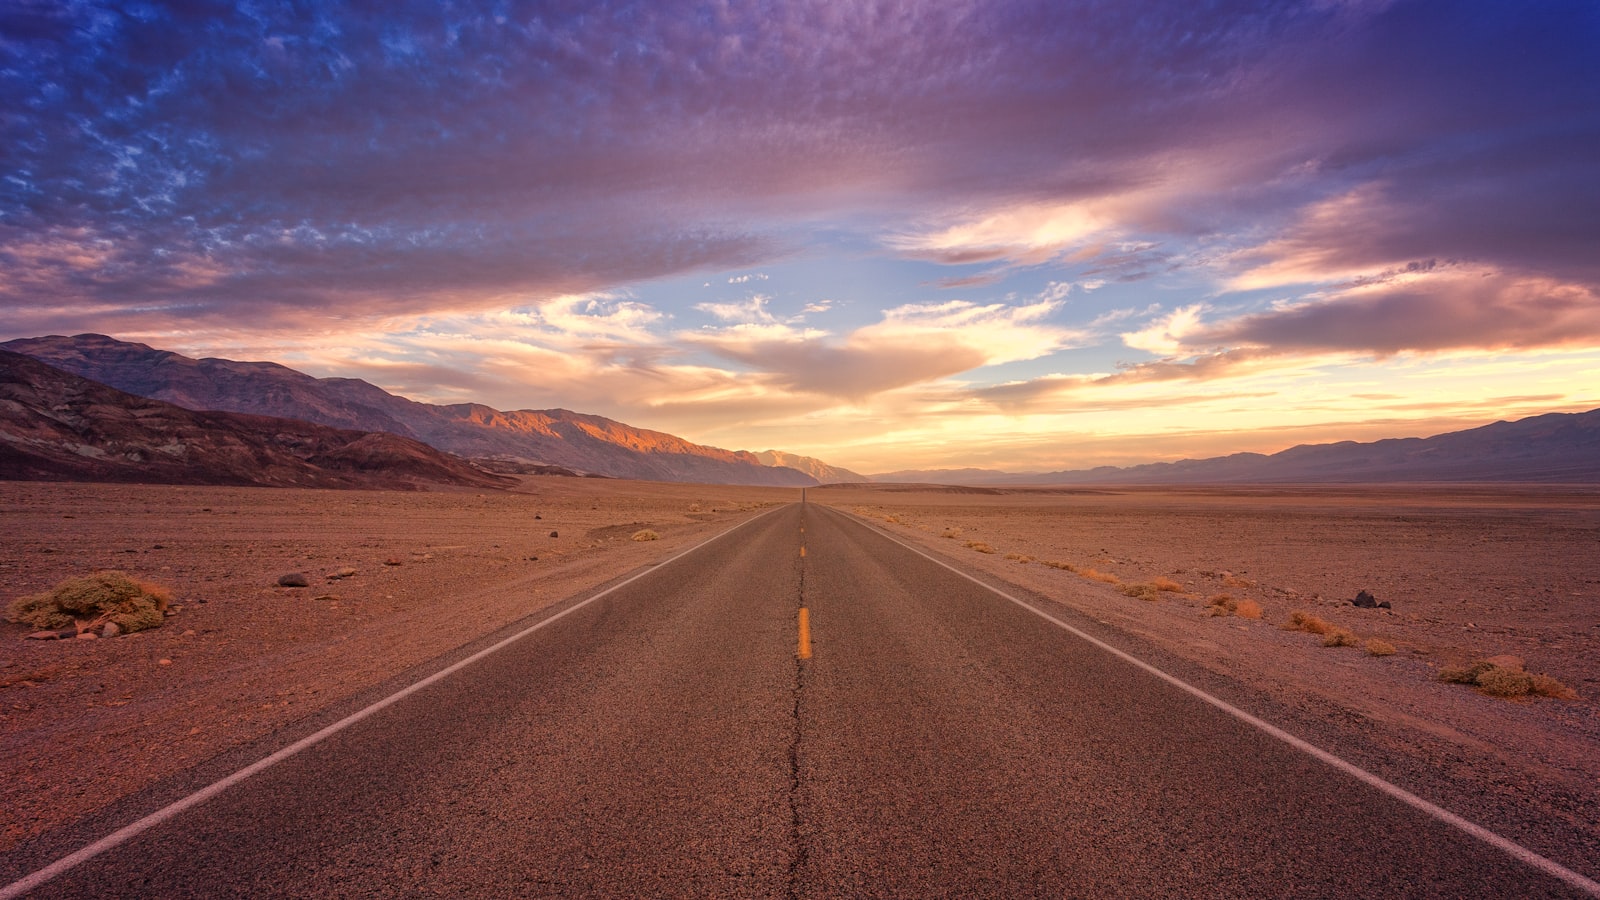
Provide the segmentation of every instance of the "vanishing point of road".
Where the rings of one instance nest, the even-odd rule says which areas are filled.
[[[8,891],[41,897],[1176,897],[1584,897],[1590,888],[1523,860],[1306,752],[837,511],[807,503],[777,508],[601,593],[542,612],[519,636],[218,788],[140,823],[83,860]]]

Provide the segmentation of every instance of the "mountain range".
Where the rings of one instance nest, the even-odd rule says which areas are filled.
[[[317,378],[275,363],[192,358],[97,334],[17,339],[0,346],[124,395],[93,395],[97,435],[132,446],[137,442],[112,413],[130,395],[192,412],[211,411],[287,420],[339,430],[341,436],[301,434],[282,424],[270,428],[262,459],[272,458],[273,478],[311,478],[276,452],[306,462],[367,453],[373,463],[385,453],[396,454],[401,473],[428,465],[457,479],[489,478],[490,472],[599,475],[650,480],[788,486],[871,481],[979,485],[1311,483],[1366,482],[1600,482],[1600,410],[1573,414],[1555,413],[1429,437],[1297,446],[1275,454],[1242,453],[1209,459],[1027,474],[981,469],[909,470],[866,477],[812,458],[776,451],[732,451],[695,444],[675,436],[565,409],[503,411],[475,403],[436,405],[397,396],[356,378]],[[181,429],[217,428],[238,438],[255,426],[245,419],[185,419],[170,411],[136,404],[127,407],[131,418]],[[106,478],[111,456],[141,457],[141,450],[115,451],[102,460],[84,440],[65,458],[58,453],[26,463],[32,471],[70,476],[92,459]],[[45,394],[68,387],[54,382],[36,391],[30,415],[46,414]],[[237,446],[226,455],[240,468],[223,472],[227,478],[251,478]],[[94,394],[88,386],[72,385],[70,406]],[[144,465],[159,469],[172,461],[143,452]],[[23,416],[23,400],[12,400],[7,415]],[[447,452],[425,462],[419,448]],[[131,471],[117,470],[116,479],[135,480]],[[7,390],[22,391],[15,376]],[[12,433],[27,433],[15,420]]]
[[[26,356],[0,350],[0,477],[19,480],[61,480],[334,488],[418,489],[422,484],[491,488],[509,487],[516,480],[486,472],[459,458],[411,439],[389,434],[338,429],[297,420],[219,411],[196,411],[123,392],[55,368]]]
[[[1139,484],[1156,485],[1270,483],[1500,482],[1600,483],[1600,413],[1599,409],[1581,413],[1552,413],[1424,438],[1401,438],[1362,443],[1350,441],[1293,447],[1275,454],[1243,453],[1206,459],[1030,474],[1016,474],[984,469],[912,470],[872,476],[872,480],[972,485]]]
[[[358,378],[317,378],[275,363],[193,358],[97,334],[20,339],[0,344],[0,348],[33,357],[52,366],[129,393],[194,410],[216,410],[291,418],[334,427],[400,435],[464,457],[491,460],[512,471],[552,465],[589,474],[648,480],[808,487],[820,482],[865,481],[864,477],[807,457],[771,451],[760,454],[702,446],[666,433],[637,428],[607,418],[560,409],[503,411],[475,403],[436,405],[399,397]]]

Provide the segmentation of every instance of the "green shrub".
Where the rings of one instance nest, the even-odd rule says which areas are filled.
[[[135,579],[120,571],[102,571],[64,581],[48,592],[22,597],[13,602],[8,609],[8,620],[44,629],[64,628],[70,625],[85,627],[113,622],[125,633],[157,627],[163,623],[167,606],[171,599],[170,593],[163,588]]]

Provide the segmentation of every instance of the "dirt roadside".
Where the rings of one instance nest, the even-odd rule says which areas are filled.
[[[147,787],[165,777],[269,734],[529,614],[704,540],[771,505],[799,499],[798,491],[545,477],[527,479],[517,492],[387,492],[0,482],[0,600],[45,590],[65,578],[114,568],[171,588],[178,612],[157,629],[109,639],[36,641],[22,624],[0,624],[0,851]],[[277,587],[281,574],[306,574],[309,588]],[[633,541],[640,531],[654,531],[658,540]]]
[[[1403,780],[1440,786],[1444,804],[1490,821],[1503,814],[1532,822],[1520,838],[1534,845],[1545,839],[1539,823],[1558,823],[1566,837],[1550,836],[1544,850],[1600,866],[1600,488],[1525,486],[1353,486],[1195,489],[983,490],[875,485],[812,490],[811,499],[851,513],[905,541],[1030,590],[1267,697],[1301,725],[1349,735],[1358,762]],[[1501,698],[1438,680],[1440,670],[1499,655],[1513,655],[1576,690],[1577,699]],[[1354,633],[1356,646],[1325,647],[1320,636],[1283,628],[1297,610]],[[1259,605],[1260,619],[1213,614],[1218,595]],[[1364,589],[1391,609],[1359,609],[1350,602]],[[1363,646],[1374,638],[1395,648],[1391,655],[1371,656]],[[1129,597],[1122,589],[1164,582],[1171,588]]]

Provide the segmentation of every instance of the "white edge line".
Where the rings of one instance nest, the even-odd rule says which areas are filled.
[[[331,736],[412,695],[586,606],[784,507],[780,506],[745,520],[576,604],[443,669],[299,740],[250,765],[156,811],[0,889],[0,900],[10,900],[43,885],[73,868],[218,795],[235,785],[317,744]]]
[[[1205,691],[1094,637],[1038,608],[947,563],[881,529],[869,527],[871,531],[1017,605],[1079,638],[1332,767],[1400,801],[1594,897],[1600,897],[1600,883],[1410,792],[1364,769],[1283,730]],[[866,523],[835,509],[864,528]]]

